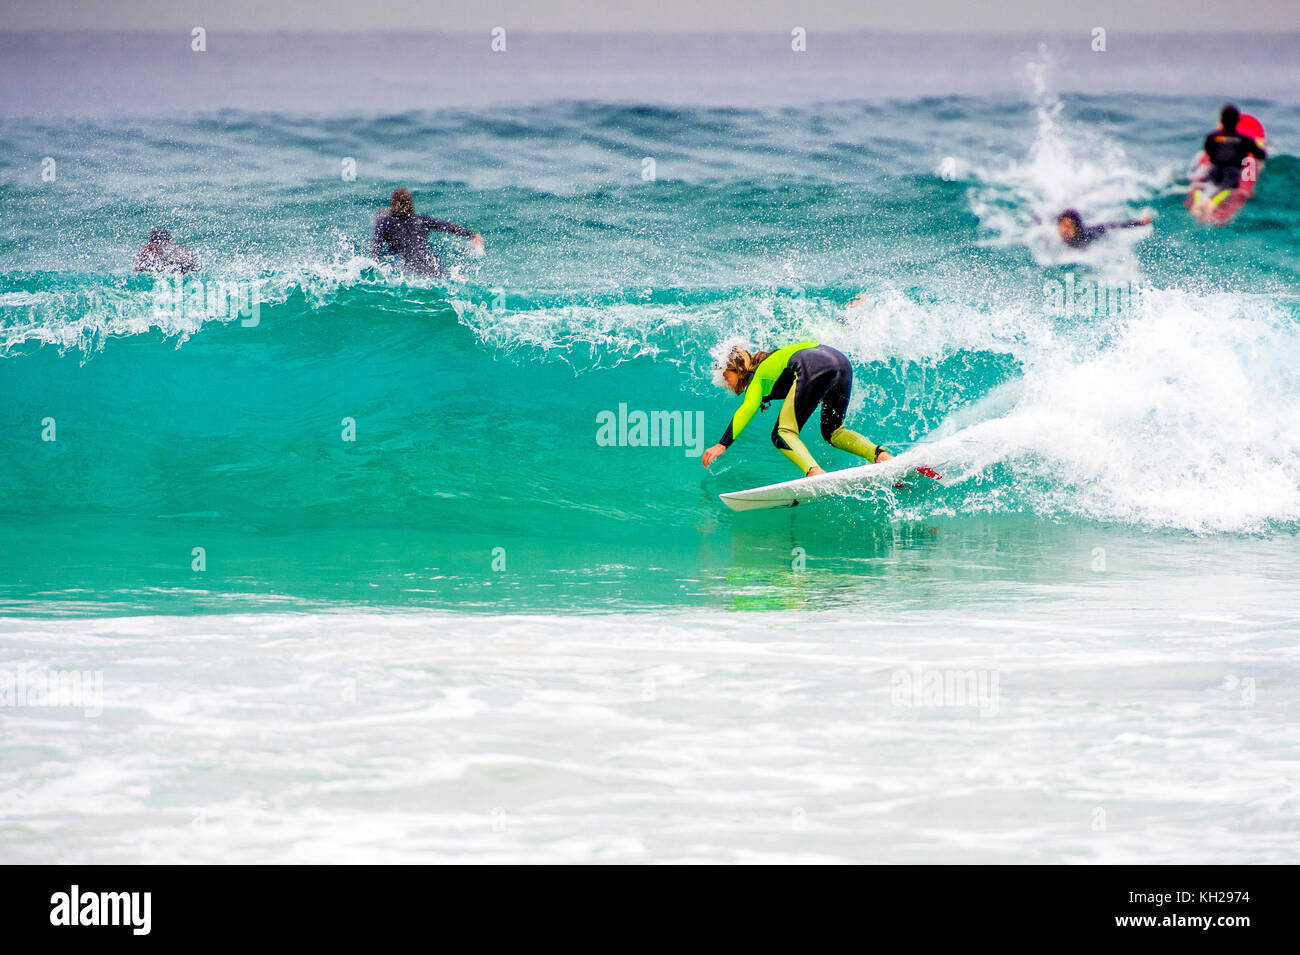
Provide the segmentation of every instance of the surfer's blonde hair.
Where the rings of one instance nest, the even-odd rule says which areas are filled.
[[[738,383],[741,390],[747,387],[755,371],[762,362],[771,355],[772,351],[764,351],[752,352],[747,348],[741,345],[735,345],[730,350],[723,366],[723,372],[732,372],[737,375]]]

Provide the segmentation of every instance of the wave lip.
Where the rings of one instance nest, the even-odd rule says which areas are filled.
[[[1300,525],[1300,377],[1295,372],[1300,346],[1295,320],[1259,298],[1223,295],[1204,298],[1177,292],[1148,292],[1106,347],[1085,358],[1047,360],[1026,369],[1020,401],[1006,413],[968,427],[943,440],[967,451],[970,472],[1001,466],[1018,498],[1043,516],[1066,515],[1096,521],[1198,532],[1260,532]]]

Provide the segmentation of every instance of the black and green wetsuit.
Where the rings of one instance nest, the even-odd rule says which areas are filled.
[[[807,342],[784,347],[772,353],[759,364],[747,385],[742,404],[735,413],[719,443],[728,448],[757,413],[773,400],[784,399],[772,437],[775,446],[806,473],[817,464],[799,437],[799,432],[820,402],[822,407],[821,434],[831,445],[874,462],[880,449],[861,435],[843,427],[851,390],[852,370],[847,358],[833,347]]]

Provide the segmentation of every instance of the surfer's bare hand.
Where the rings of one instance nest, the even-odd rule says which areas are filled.
[[[707,468],[720,456],[726,451],[726,447],[721,444],[716,444],[705,451],[702,456],[702,460],[703,466]]]
[[[878,452],[874,463],[880,463],[892,459],[893,455],[885,449]]]
[[[827,473],[819,466],[814,465],[807,471],[806,476],[810,477]]]
[[[1150,213],[1143,215],[1139,221],[1144,225],[1150,225],[1153,221],[1153,217]]]
[[[469,237],[469,243],[471,247],[477,251],[483,251],[484,247],[484,240],[481,234],[476,233]]]

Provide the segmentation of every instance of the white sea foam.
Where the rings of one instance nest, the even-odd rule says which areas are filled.
[[[1287,709],[1299,672],[1295,607],[1252,610],[1268,579],[1208,566],[1191,578],[1152,577],[1140,593],[1105,575],[1050,603],[979,612],[875,613],[868,631],[858,613],[508,617],[415,613],[0,621],[1,670],[19,655],[46,667],[103,670],[104,712],[94,720],[73,709],[0,707],[0,805],[5,858],[14,862],[825,861],[1281,862],[1290,858],[1297,818],[1287,781],[1297,772],[1296,731]],[[977,706],[952,686],[972,674],[994,695]],[[1193,582],[1213,620],[1185,603]],[[900,679],[917,681],[913,695],[899,694]]]
[[[1012,408],[1002,399],[986,406],[990,417],[976,423],[965,408],[959,420],[941,427],[932,451],[937,465],[972,476],[1004,465],[1020,498],[1040,513],[1064,513],[1101,521],[1191,530],[1252,532],[1300,521],[1300,340],[1294,322],[1269,298],[1230,294],[1203,296],[1176,291],[1147,291],[1131,314],[1114,326],[1113,339],[1087,354],[1042,355],[1027,365]]]

